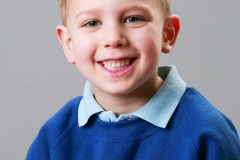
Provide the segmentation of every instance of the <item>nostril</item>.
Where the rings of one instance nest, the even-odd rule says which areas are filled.
[[[105,48],[109,48],[110,47],[114,48],[123,47],[125,45],[121,44],[116,44],[108,45],[110,44],[106,45],[105,44]]]
[[[121,37],[113,37],[115,36],[111,37],[110,39],[106,39],[105,41],[106,43],[105,44],[105,48],[113,48],[122,47],[126,46],[128,42],[126,38],[124,37],[119,36]]]
[[[124,45],[122,44],[118,44],[117,47],[122,47]]]

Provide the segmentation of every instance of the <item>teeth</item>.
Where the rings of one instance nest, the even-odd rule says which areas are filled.
[[[107,68],[107,64],[106,63],[102,63],[105,68]]]
[[[112,62],[108,61],[104,61],[103,60],[102,65],[109,70],[115,69],[121,67],[128,66],[130,63],[130,59],[126,59],[128,60],[124,60],[116,62],[110,61]]]

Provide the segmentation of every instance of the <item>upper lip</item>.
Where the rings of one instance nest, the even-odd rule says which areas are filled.
[[[123,57],[124,56],[120,57],[114,57],[104,58],[101,60],[97,60],[97,62],[111,61],[119,61],[129,59],[136,59],[136,57],[131,56],[127,56]]]
[[[102,60],[98,61],[98,62],[111,61],[120,61],[130,59],[134,59],[134,57],[129,57],[125,58],[109,58]]]
[[[119,61],[129,59],[136,59],[138,56],[139,55],[137,50],[133,49],[130,49],[126,50],[116,50],[112,52],[108,53],[110,52],[104,54],[104,57],[100,57],[102,58],[98,57],[98,59],[96,56],[96,60],[97,62],[108,61]]]

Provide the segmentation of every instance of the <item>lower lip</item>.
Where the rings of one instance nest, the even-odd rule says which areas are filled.
[[[133,69],[136,63],[136,58],[129,66],[122,68],[121,68],[117,71],[111,71],[107,69],[100,63],[99,62],[99,66],[103,69],[106,74],[114,78],[118,78],[123,77],[130,74],[130,73]]]

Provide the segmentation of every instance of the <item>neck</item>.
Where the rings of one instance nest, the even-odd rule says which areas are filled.
[[[95,97],[98,103],[107,111],[113,111],[117,117],[121,114],[124,114],[133,112],[137,110],[147,103],[155,94],[161,86],[163,84],[163,80],[160,77],[156,76],[156,78],[150,80],[151,82],[146,81],[146,82],[132,92],[123,95],[99,94],[95,93]]]

